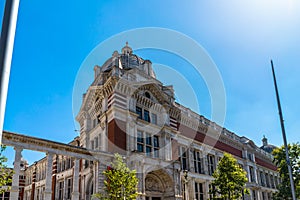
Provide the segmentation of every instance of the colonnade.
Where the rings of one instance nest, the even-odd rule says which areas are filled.
[[[22,156],[23,147],[14,146],[15,153],[14,166],[14,172],[12,180],[12,184],[10,192],[10,199],[18,199],[19,197],[19,185],[20,167]],[[47,152],[47,157],[46,176],[44,198],[46,200],[51,200],[53,191],[52,190],[52,180],[53,162],[53,158],[55,154],[54,152]],[[79,163],[80,159],[79,158],[75,158],[74,162],[73,171],[73,175],[72,200],[79,200]]]

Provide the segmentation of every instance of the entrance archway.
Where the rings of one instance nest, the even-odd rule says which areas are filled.
[[[146,175],[145,181],[146,199],[147,200],[163,200],[174,199],[175,195],[174,188],[174,182],[170,175],[165,171],[163,169],[159,169],[159,170],[152,171]]]

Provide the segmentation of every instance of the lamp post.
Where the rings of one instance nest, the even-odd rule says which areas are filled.
[[[8,85],[12,58],[15,35],[17,20],[19,4],[19,0],[6,0],[3,19],[2,22],[2,27],[0,41],[0,145],[1,143],[2,134],[4,118]]]
[[[293,178],[292,167],[290,161],[288,147],[286,136],[284,123],[281,106],[277,84],[274,68],[272,59],[271,61],[271,65],[273,77],[274,84],[276,96],[277,103],[279,114],[281,126],[282,133],[285,150],[286,157],[286,161],[288,169],[290,181],[292,198],[294,200],[296,200],[296,196],[294,182]]]

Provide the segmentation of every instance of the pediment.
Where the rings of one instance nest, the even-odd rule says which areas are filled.
[[[143,84],[137,88],[134,92],[132,96],[138,100],[144,101],[148,100],[154,103],[157,103],[163,105],[167,104],[169,105],[173,103],[174,97],[169,95],[165,92],[162,89],[163,86],[153,83],[145,83],[147,84]]]

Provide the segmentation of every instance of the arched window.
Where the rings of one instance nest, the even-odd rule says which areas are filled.
[[[151,96],[149,92],[145,92],[145,97],[149,98],[150,100]]]

